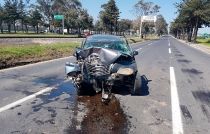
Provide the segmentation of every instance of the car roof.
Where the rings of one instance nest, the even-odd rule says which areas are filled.
[[[86,40],[88,42],[102,42],[106,41],[110,42],[114,41],[112,42],[117,41],[123,41],[120,37],[112,35],[91,35],[93,36],[88,36]]]

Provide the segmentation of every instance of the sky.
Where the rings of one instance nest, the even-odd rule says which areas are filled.
[[[157,5],[161,7],[158,14],[162,14],[168,24],[170,24],[171,21],[177,17],[177,14],[174,13],[178,10],[174,7],[173,3],[179,2],[182,0],[143,0],[145,1],[154,3],[154,5]],[[116,4],[119,9],[120,13],[121,11],[120,18],[121,19],[129,19],[133,20],[137,18],[130,12],[130,11],[136,3],[138,3],[139,0],[115,0]],[[94,20],[98,20],[98,16],[100,11],[102,10],[101,5],[106,3],[109,1],[107,0],[78,0],[82,3],[82,7],[88,10],[88,12],[92,17],[93,15]],[[203,28],[199,29],[198,33],[209,33],[210,35],[210,28]],[[35,0],[30,0],[30,3],[34,3],[37,1]],[[5,0],[0,0],[1,5],[3,5],[4,1]]]

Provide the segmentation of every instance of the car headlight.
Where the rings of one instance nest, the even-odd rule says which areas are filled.
[[[130,75],[134,73],[134,70],[130,68],[122,68],[118,70],[117,73],[121,75]]]

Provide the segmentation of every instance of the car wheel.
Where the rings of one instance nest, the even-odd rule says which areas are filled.
[[[80,96],[84,94],[85,84],[83,83],[74,83],[74,85],[77,95]]]
[[[133,87],[130,88],[130,91],[131,95],[137,95],[141,93],[141,83],[142,83],[140,74],[137,72],[134,77],[134,82]]]

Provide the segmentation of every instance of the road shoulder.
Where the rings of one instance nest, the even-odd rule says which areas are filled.
[[[201,44],[191,43],[193,42],[188,42],[184,40],[179,39],[172,37],[177,40],[178,40],[178,41],[190,46],[202,51],[206,53],[210,54],[210,47],[205,46]]]

